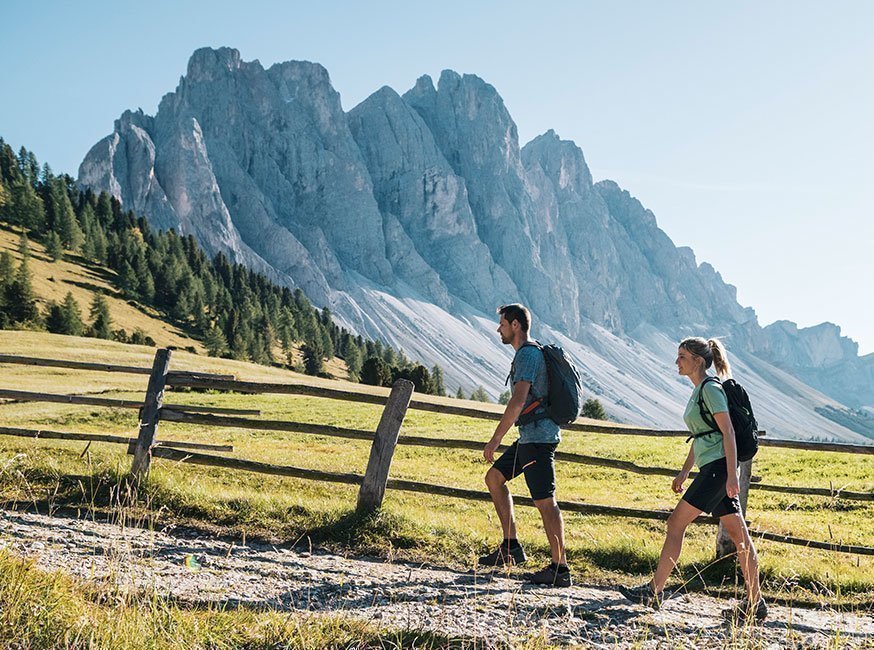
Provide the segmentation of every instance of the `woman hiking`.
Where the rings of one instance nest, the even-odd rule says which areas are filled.
[[[690,450],[681,470],[672,483],[673,492],[680,494],[694,464],[698,466],[699,473],[685,492],[667,521],[667,533],[656,571],[651,581],[634,588],[619,587],[620,592],[630,601],[658,609],[665,598],[664,591],[666,581],[677,564],[687,526],[704,511],[718,518],[735,546],[748,593],[736,606],[724,611],[722,616],[742,623],[750,620],[763,621],[769,612],[760,591],[758,558],[743,517],[738,496],[740,491],[737,473],[737,452],[734,428],[729,416],[727,399],[721,383],[707,374],[707,369],[714,365],[717,375],[724,380],[732,376],[725,349],[719,340],[694,337],[683,340],[679,345],[676,363],[679,374],[688,377],[695,387],[684,411],[684,421],[693,437]],[[702,418],[699,396],[720,430],[716,431]]]

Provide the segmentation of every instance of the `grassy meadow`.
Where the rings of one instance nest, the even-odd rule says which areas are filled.
[[[381,516],[362,522],[353,515],[356,487],[174,463],[156,458],[139,516],[156,524],[176,523],[241,537],[268,539],[280,543],[312,543],[342,550],[465,568],[501,536],[491,504],[389,490]],[[0,500],[6,508],[111,511],[110,487],[129,469],[130,459],[121,445],[59,441],[46,441],[0,436]],[[772,599],[868,609],[874,605],[874,558],[759,541],[765,593]],[[594,583],[637,582],[654,568],[663,538],[663,523],[565,513],[568,559],[579,580]],[[297,434],[164,423],[159,427],[159,438],[233,444],[235,457],[330,471],[364,473],[370,442]],[[874,504],[753,491],[750,495],[748,517],[754,528],[814,539],[874,545]],[[823,487],[842,486],[855,491],[874,491],[874,460],[870,456],[764,448],[754,462],[754,474],[773,484]],[[250,395],[168,391],[165,401],[261,409],[263,417],[375,430],[382,407],[300,396]],[[559,499],[635,507],[669,509],[675,502],[668,478],[643,476],[606,468],[558,463]],[[0,404],[0,422],[7,426],[135,435],[137,411],[40,403]],[[4,365],[0,386],[59,393],[98,393],[110,397],[141,399],[148,377]],[[101,341],[30,332],[0,332],[0,352],[146,366],[150,364],[154,349]],[[398,446],[392,468],[392,477],[484,490],[482,478],[488,466],[477,452]],[[562,450],[678,468],[687,450],[683,440],[569,432],[561,446]],[[713,565],[715,528],[711,526],[690,527],[675,584],[726,594],[735,590],[736,574],[729,564]],[[490,421],[410,410],[403,426],[403,434],[487,441],[495,425]],[[325,381],[253,364],[208,358],[176,351],[170,368],[232,373],[246,380]],[[547,546],[535,509],[518,507],[520,537],[538,563],[547,561]],[[514,493],[526,494],[523,479],[512,483]]]

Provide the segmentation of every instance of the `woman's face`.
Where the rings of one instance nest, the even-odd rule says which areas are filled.
[[[675,362],[677,366],[679,375],[690,376],[696,372],[701,364],[703,364],[704,359],[694,354],[682,347],[678,348],[678,355]]]

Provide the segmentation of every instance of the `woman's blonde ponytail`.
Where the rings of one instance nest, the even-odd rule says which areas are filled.
[[[717,338],[713,338],[706,341],[712,354],[713,364],[717,374],[722,379],[727,379],[731,378],[731,370],[726,351],[722,343]]]

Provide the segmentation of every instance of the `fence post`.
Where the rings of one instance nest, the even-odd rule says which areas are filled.
[[[739,485],[740,491],[739,498],[741,506],[741,514],[746,519],[748,496],[752,471],[752,459],[749,460],[741,462],[739,468]],[[718,529],[716,548],[716,555],[717,559],[725,557],[736,553],[736,549],[728,534],[720,522]]]
[[[162,348],[156,352],[144,402],[140,417],[140,428],[138,438],[133,447],[133,460],[131,470],[131,474],[138,483],[148,475],[150,467],[151,451],[155,441],[162,402],[171,353],[169,349]]]
[[[398,379],[394,383],[375,434],[365,474],[360,488],[356,510],[360,514],[371,514],[381,507],[385,492],[391,463],[401,427],[414,390],[414,385],[410,380]]]

